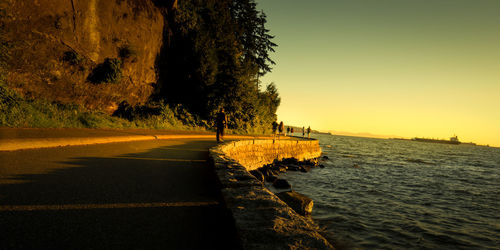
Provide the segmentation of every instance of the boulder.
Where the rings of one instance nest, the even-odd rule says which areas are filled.
[[[320,168],[324,168],[326,167],[322,164],[320,164],[319,166]]]
[[[276,195],[296,212],[301,215],[308,215],[312,213],[313,205],[313,200],[306,196],[297,192],[293,191],[287,191],[285,192],[281,192],[277,194]]]
[[[325,155],[324,154],[321,158],[322,160],[326,160],[330,158],[329,157]]]
[[[278,176],[280,173],[280,171],[276,170],[270,170],[270,175],[273,175]]]
[[[279,165],[278,168],[279,172],[286,172],[287,171],[287,167],[282,165]]]
[[[305,173],[309,171],[311,167],[306,165],[307,166],[300,166],[300,170],[299,168],[300,171]]]
[[[274,171],[269,167],[262,167],[264,168],[260,168],[259,170],[263,175],[266,180],[268,176],[271,176],[276,175]]]
[[[282,189],[289,189],[291,188],[291,184],[285,179],[277,178],[277,179],[273,181],[273,185],[275,188]]]
[[[282,162],[284,164],[297,164],[300,162],[295,158],[285,158],[287,159],[282,159],[281,163]]]
[[[318,162],[318,159],[316,158],[312,159],[306,160],[302,162],[301,161],[301,165],[316,166],[317,166]]]
[[[291,164],[287,166],[287,170],[292,171],[298,171],[300,168],[300,166],[292,164]]]
[[[280,164],[276,164],[274,165],[270,168],[269,169],[275,173],[284,172],[286,172],[286,167]]]
[[[266,178],[265,178],[267,182],[271,182],[275,183],[273,182],[278,179],[275,175],[268,175],[270,176],[266,176]]]
[[[251,173],[251,174],[259,180],[259,181],[264,182],[265,178],[264,174],[258,170],[253,170],[249,172]]]

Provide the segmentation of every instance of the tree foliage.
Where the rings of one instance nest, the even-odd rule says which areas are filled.
[[[269,132],[271,122],[276,119],[276,110],[280,103],[280,99],[275,85],[270,83],[264,91],[260,86],[259,77],[271,71],[271,67],[274,63],[270,57],[270,53],[274,51],[275,44],[271,41],[273,37],[266,28],[266,15],[261,11],[257,11],[255,0],[180,0],[176,9],[167,13],[168,28],[165,32],[165,44],[159,62],[160,82],[156,97],[174,105],[180,104],[187,108],[190,112],[210,122],[215,118],[215,113],[223,106],[228,114],[230,128],[255,133]]]

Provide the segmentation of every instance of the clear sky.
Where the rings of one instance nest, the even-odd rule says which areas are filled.
[[[276,62],[273,72],[269,73],[261,79],[263,83],[274,82],[278,87],[282,100],[277,119],[291,125],[304,126],[324,131],[361,133],[365,132],[381,135],[392,135],[410,138],[415,137],[447,138],[456,134],[460,140],[500,146],[500,0],[280,0],[257,0],[259,9],[265,10],[268,22],[267,26],[276,37],[273,41],[279,45],[272,57]]]

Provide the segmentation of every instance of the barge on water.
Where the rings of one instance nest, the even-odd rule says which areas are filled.
[[[457,136],[453,136],[452,138],[451,136],[449,140],[437,139],[420,138],[416,137],[412,139],[413,141],[424,142],[435,143],[450,144],[457,145],[462,143],[459,141]]]

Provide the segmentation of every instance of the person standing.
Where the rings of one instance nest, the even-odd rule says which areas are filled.
[[[287,133],[286,132],[285,136],[289,134],[290,134],[290,127],[287,127],[287,131],[286,129]]]
[[[290,129],[290,135],[292,135],[293,137],[294,129],[292,126]]]
[[[278,128],[278,123],[275,121],[273,121],[272,126],[272,131],[274,136],[275,136]]]
[[[309,139],[310,137],[311,130],[310,125],[307,130],[307,133]]]
[[[303,138],[305,138],[305,127],[303,127],[302,130]]]
[[[217,128],[216,135],[217,142],[223,142],[224,133],[224,129],[227,127],[227,118],[223,108],[221,108],[219,112],[218,114],[217,112],[216,123]]]
[[[279,125],[279,128],[278,128],[280,136],[284,131],[284,123],[281,121]]]

